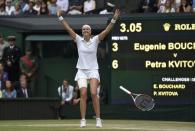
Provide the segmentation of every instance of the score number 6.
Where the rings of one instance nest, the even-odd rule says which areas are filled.
[[[141,32],[142,30],[142,23],[130,23],[128,28],[126,24],[126,23],[122,23],[121,22],[120,27],[121,25],[120,32]]]
[[[112,67],[113,69],[117,69],[119,66],[118,64],[118,60],[113,60],[112,63]]]

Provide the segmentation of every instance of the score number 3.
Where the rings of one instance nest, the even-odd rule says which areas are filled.
[[[127,25],[125,23],[121,23],[120,25],[121,26],[120,31],[121,32],[141,32],[142,30],[142,23],[130,23],[128,28]]]
[[[114,42],[113,44],[112,42],[112,50],[113,52],[117,52],[118,50],[118,43]]]

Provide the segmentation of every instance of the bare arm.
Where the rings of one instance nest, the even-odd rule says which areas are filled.
[[[70,27],[66,20],[62,19],[64,20],[61,20],[61,22],[63,25],[65,29],[73,39],[74,41],[76,38],[76,34],[74,30]],[[57,16],[60,17],[61,17],[61,11],[57,11]]]
[[[113,22],[111,21],[108,25],[105,30],[103,30],[99,35],[98,34],[99,40],[103,40],[108,34],[112,29],[114,25],[115,22]],[[115,13],[112,20],[116,21],[118,18],[120,14],[120,10],[118,8],[117,10],[116,8]]]

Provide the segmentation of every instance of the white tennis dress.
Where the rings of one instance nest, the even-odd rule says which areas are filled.
[[[99,68],[97,60],[97,51],[98,45],[100,41],[97,35],[91,38],[90,39],[88,42],[84,40],[84,38],[78,35],[76,35],[76,37],[75,41],[77,45],[79,58],[78,59],[76,68],[78,69],[77,73],[75,77],[75,81],[78,81],[80,79],[88,79],[95,78],[100,81],[99,73],[98,70]]]

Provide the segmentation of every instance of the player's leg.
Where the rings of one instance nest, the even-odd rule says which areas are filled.
[[[86,108],[87,94],[87,80],[85,79],[79,79],[78,82],[79,87],[80,91],[80,108],[81,118],[81,122],[80,127],[85,127],[86,125],[85,114],[86,116]]]
[[[93,78],[91,79],[90,80],[90,90],[93,104],[94,110],[96,114],[96,117],[99,118],[100,118],[100,112],[99,99],[97,95],[97,89],[99,82],[97,79]]]
[[[85,119],[86,110],[86,106],[87,94],[87,88],[84,88],[84,87],[80,89],[80,97],[81,95],[80,103],[81,117],[83,119]]]
[[[90,89],[93,105],[93,106],[96,116],[96,127],[102,127],[102,125],[100,117],[100,107],[99,98],[97,93],[97,89],[99,84],[99,82],[96,78],[92,78],[91,80],[90,78]]]

